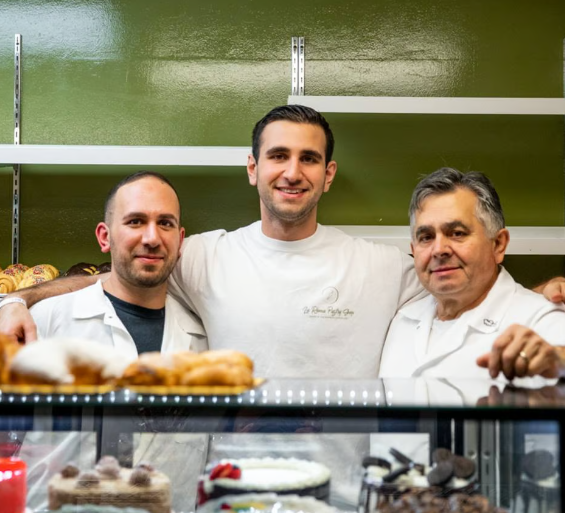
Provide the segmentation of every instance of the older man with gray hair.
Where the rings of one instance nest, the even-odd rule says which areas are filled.
[[[509,379],[528,376],[558,377],[565,365],[565,343],[565,309],[520,286],[501,265],[509,242],[509,235],[498,195],[489,179],[481,173],[472,172],[464,174],[454,169],[443,168],[424,178],[414,190],[410,206],[411,246],[419,279],[431,295],[407,305],[398,311],[389,329],[382,356],[379,375],[383,377],[415,377],[468,378],[497,377],[501,372]]]

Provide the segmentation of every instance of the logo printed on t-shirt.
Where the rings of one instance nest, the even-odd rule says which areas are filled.
[[[320,299],[318,304],[313,306],[307,306],[303,307],[303,314],[313,318],[348,319],[354,315],[354,311],[347,308],[339,308],[333,305],[339,300],[339,291],[334,287],[327,287],[322,291]]]

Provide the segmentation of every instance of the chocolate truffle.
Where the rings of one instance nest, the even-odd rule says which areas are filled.
[[[67,478],[73,478],[79,475],[80,471],[78,467],[73,463],[69,463],[62,469],[61,473],[62,477]]]

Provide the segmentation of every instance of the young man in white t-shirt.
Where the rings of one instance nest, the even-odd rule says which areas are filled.
[[[321,114],[307,107],[293,105],[275,108],[257,123],[253,131],[253,154],[249,156],[247,168],[250,185],[258,187],[262,220],[232,233],[220,230],[192,236],[185,240],[182,259],[177,265],[169,284],[169,291],[202,319],[211,349],[227,347],[247,352],[255,361],[257,375],[272,377],[297,377],[376,378],[381,349],[388,326],[398,308],[417,295],[422,289],[414,272],[412,258],[394,247],[375,244],[350,237],[336,229],[317,225],[318,201],[331,188],[338,167],[332,159],[334,140],[330,127]],[[0,330],[29,341],[35,338],[33,323],[26,317],[23,305],[10,304],[0,309]],[[30,304],[43,296],[66,292],[87,282],[61,282],[19,293]]]

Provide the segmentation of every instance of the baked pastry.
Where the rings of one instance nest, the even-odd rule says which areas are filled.
[[[173,355],[169,355],[156,352],[148,352],[140,355],[138,359],[129,364],[118,381],[118,384],[122,386],[170,386],[178,384],[178,376],[174,368],[174,364]]]
[[[54,279],[59,276],[59,271],[53,266],[49,264],[40,264],[42,265],[37,265],[30,268],[25,271],[23,275],[23,279],[29,276],[41,276],[45,277],[49,279]]]
[[[209,365],[203,364],[194,368],[187,372],[180,375],[179,385],[196,386],[214,385],[217,386],[251,386],[253,383],[253,376],[252,372],[248,367],[240,365],[231,365],[223,363]]]
[[[30,268],[23,273],[21,280],[18,284],[17,289],[22,289],[48,281],[52,280],[59,276],[59,272],[56,268],[49,264],[41,264]]]
[[[201,365],[210,364],[219,364],[221,363],[231,365],[240,365],[246,367],[252,371],[253,369],[253,362],[246,354],[232,350],[215,350],[211,351],[207,351],[196,354],[201,361]]]
[[[29,268],[27,265],[19,263],[15,263],[17,264],[12,264],[8,266],[5,270],[12,269],[17,271],[18,272],[24,272],[28,270]]]
[[[0,333],[0,383],[6,383],[9,381],[10,367],[12,361],[15,355],[22,347],[19,343]]]
[[[10,373],[9,382],[17,384],[57,384],[96,385],[113,382],[121,376],[130,360],[112,347],[102,346],[97,342],[85,339],[69,338],[53,338],[41,340],[25,346],[15,355],[10,366]]]
[[[48,486],[48,505],[50,510],[59,508],[66,504],[91,504],[113,506],[142,508],[150,513],[171,513],[171,499],[170,480],[166,475],[148,466],[131,469],[121,468],[115,458],[106,456],[99,461],[95,469],[77,474],[77,467],[71,464],[69,469],[69,465],[51,479]]]
[[[251,386],[253,382],[253,362],[245,354],[235,351],[225,350],[197,353],[186,351],[166,355],[156,352],[144,353],[127,367],[118,384],[122,386],[173,386],[177,385],[188,386]]]
[[[4,293],[4,294],[12,292],[18,288],[18,286],[22,279],[24,274],[29,268],[23,264],[12,264],[0,273],[0,293]]]
[[[94,275],[100,273],[97,266],[93,264],[81,262],[70,267],[64,274],[64,276],[85,275]]]
[[[100,274],[110,272],[111,270],[111,263],[109,262],[104,262],[98,266],[98,270]]]
[[[52,280],[44,275],[29,275],[23,278],[22,279],[17,286],[17,290],[19,290],[36,285]]]
[[[208,466],[207,472],[199,478],[198,489],[198,503],[202,504],[211,499],[235,494],[273,492],[280,494],[291,494],[314,497],[323,500],[327,500],[329,496],[330,482],[330,470],[325,466],[315,462],[290,458],[246,458],[234,460],[223,460],[219,463]]]
[[[7,294],[12,292],[16,290],[19,280],[17,280],[15,276],[9,275],[2,272],[0,275],[0,294]]]

